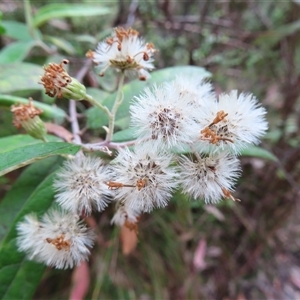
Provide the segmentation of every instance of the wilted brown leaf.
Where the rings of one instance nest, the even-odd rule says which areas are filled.
[[[131,229],[124,225],[125,226],[122,226],[120,235],[122,247],[122,252],[124,255],[128,255],[134,251],[136,247],[138,241],[137,234],[137,230],[135,230]]]
[[[51,123],[45,123],[46,128],[48,133],[52,134],[61,138],[67,142],[71,142],[73,138],[73,134],[63,127],[59,125]]]

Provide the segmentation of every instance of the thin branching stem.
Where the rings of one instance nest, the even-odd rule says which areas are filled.
[[[82,143],[80,135],[80,129],[77,117],[76,105],[76,101],[74,100],[69,100],[69,112],[71,125],[72,131],[74,138],[74,142],[81,145]]]
[[[96,151],[107,152],[106,148],[107,149],[115,149],[117,150],[121,148],[131,146],[135,144],[136,142],[135,140],[124,142],[119,142],[121,143],[108,141],[105,140],[105,141],[99,143],[91,144],[86,144],[82,145],[83,148],[88,151]]]
[[[109,119],[113,118],[111,113],[107,107],[102,105],[102,104],[98,102],[91,96],[87,94],[86,95],[85,100],[86,100],[93,105],[99,108],[106,113]]]

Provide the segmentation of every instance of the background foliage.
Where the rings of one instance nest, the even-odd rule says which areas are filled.
[[[67,1],[63,4],[51,1],[31,1],[31,9],[26,9],[27,2],[3,0],[0,4],[0,106],[4,108],[0,112],[0,170],[7,170],[9,157],[21,158],[16,164],[27,164],[33,158],[43,159],[50,153],[76,153],[76,146],[65,144],[53,136],[49,148],[25,135],[19,135],[11,123],[10,104],[26,100],[30,96],[43,104],[44,120],[54,120],[58,124],[69,126],[66,121],[67,101],[57,101],[44,95],[41,85],[37,84],[42,73],[42,65],[48,62],[59,62],[63,58],[70,60],[70,75],[81,76],[91,95],[108,104],[117,86],[112,71],[100,79],[85,57],[86,50],[92,49],[116,26],[132,26],[159,49],[155,63],[158,70],[147,83],[134,81],[124,87],[125,100],[117,118],[118,131],[114,138],[119,141],[128,139],[128,106],[130,99],[147,85],[164,80],[182,72],[188,74],[210,72],[217,92],[237,89],[254,93],[268,110],[269,131],[261,147],[269,151],[253,148],[242,157],[243,173],[235,197],[242,199],[241,203],[223,202],[215,207],[205,205],[201,202],[190,202],[176,194],[167,209],[157,210],[150,215],[143,216],[139,228],[139,241],[137,247],[129,256],[123,255],[118,230],[109,225],[113,212],[113,207],[89,221],[96,226],[99,238],[91,256],[88,271],[81,270],[80,280],[87,283],[86,298],[99,299],[218,299],[300,298],[299,232],[298,206],[300,174],[300,122],[299,105],[300,83],[299,54],[300,7],[298,1],[196,1],[113,1]],[[68,298],[78,284],[76,271],[56,271],[25,260],[23,255],[15,251],[15,224],[30,210],[42,212],[52,204],[53,192],[50,184],[61,161],[56,155],[39,161],[24,169],[19,169],[0,177],[0,295],[1,299],[25,298],[46,299]],[[87,123],[87,131],[82,138],[88,142],[103,137],[105,120],[99,116],[96,109],[83,102],[77,108],[83,113],[82,128]],[[172,66],[178,66],[173,69],[163,69]],[[194,66],[180,68],[184,65]]]

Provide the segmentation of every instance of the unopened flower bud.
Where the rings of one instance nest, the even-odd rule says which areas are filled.
[[[71,76],[71,81],[69,85],[62,89],[62,96],[68,99],[79,100],[77,101],[85,99],[86,95],[86,90],[85,86],[81,84],[78,80],[72,77]]]
[[[34,106],[31,98],[29,98],[29,103],[27,104],[20,104],[14,105],[10,108],[13,113],[13,123],[16,128],[20,128],[23,127],[28,134],[37,139],[40,139],[45,140],[45,138],[47,131],[45,125],[39,116],[43,111],[39,109]]]
[[[76,100],[83,100],[86,94],[86,90],[85,86],[81,84],[78,80],[70,76],[66,71],[62,65],[70,63],[68,60],[64,60],[59,64],[51,63],[47,66],[44,66],[45,73],[41,78],[41,84],[43,84],[47,95],[51,97],[64,98]]]

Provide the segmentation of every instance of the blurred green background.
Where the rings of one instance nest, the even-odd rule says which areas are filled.
[[[234,89],[254,93],[268,111],[269,130],[262,143],[262,147],[275,155],[279,160],[248,156],[242,156],[243,175],[239,181],[235,195],[242,203],[224,201],[215,206],[207,206],[203,202],[189,201],[177,193],[167,208],[142,216],[139,226],[138,244],[135,250],[128,256],[123,255],[118,229],[110,226],[113,208],[95,216],[99,238],[90,258],[88,270],[81,279],[90,278],[85,299],[300,299],[300,225],[299,221],[300,171],[300,108],[299,104],[300,86],[300,1],[244,1],[198,0],[174,1],[169,0],[143,1],[63,1],[67,8],[55,1],[31,1],[31,8],[28,1],[2,0],[0,4],[0,93],[24,97],[32,96],[37,100],[51,104],[54,100],[43,95],[42,86],[36,84],[43,64],[67,58],[70,62],[69,72],[73,77],[86,63],[85,53],[93,48],[117,26],[132,27],[138,30],[146,41],[153,42],[159,51],[154,58],[157,70],[173,66],[190,65],[202,67],[212,74],[211,80],[217,93]],[[72,290],[72,271],[62,271],[47,269],[33,299],[68,299]],[[110,94],[117,86],[112,70],[101,79],[92,66],[86,72],[82,82],[101,98]],[[17,132],[11,124],[11,114],[3,109],[0,113],[0,136],[4,137]],[[1,195],[8,191],[19,173],[1,178]],[[91,141],[94,137],[104,134],[100,126],[91,126],[84,136],[84,141]],[[87,106],[79,103],[78,109],[85,113]],[[67,108],[67,104],[55,102],[62,108]]]

